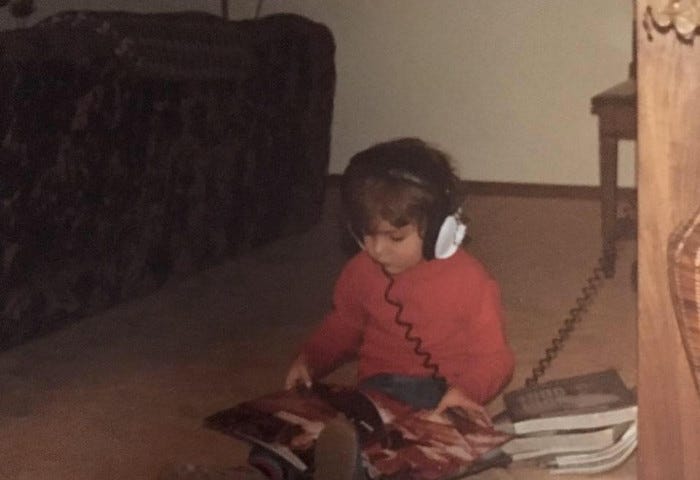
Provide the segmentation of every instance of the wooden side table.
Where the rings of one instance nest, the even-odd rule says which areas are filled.
[[[601,210],[602,248],[604,275],[609,278],[614,276],[616,256],[615,242],[617,234],[617,191],[618,169],[618,141],[622,139],[629,140],[636,140],[637,134],[637,101],[636,78],[631,78],[596,95],[591,99],[592,113],[598,116],[599,134],[599,159]]]

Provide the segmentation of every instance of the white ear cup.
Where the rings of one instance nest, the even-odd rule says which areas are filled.
[[[446,217],[439,231],[435,245],[435,258],[440,259],[444,259],[450,257],[455,253],[462,243],[466,234],[467,226],[461,222],[457,214]]]

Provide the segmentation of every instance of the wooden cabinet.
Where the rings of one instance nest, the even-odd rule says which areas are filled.
[[[638,163],[639,241],[638,353],[639,363],[639,461],[638,475],[640,479],[700,479],[700,401],[681,341],[670,296],[667,255],[669,235],[676,226],[690,218],[700,205],[700,38],[697,33],[693,42],[681,41],[672,29],[663,31],[652,28],[647,32],[641,24],[648,2],[639,0],[636,12],[638,35],[637,41],[638,63]]]

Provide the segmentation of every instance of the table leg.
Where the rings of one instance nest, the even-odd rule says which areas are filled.
[[[618,156],[618,142],[616,137],[599,134],[599,145],[601,212],[602,248],[604,275],[608,278],[613,277],[615,273],[616,251],[615,245],[616,235],[617,207],[617,178]]]

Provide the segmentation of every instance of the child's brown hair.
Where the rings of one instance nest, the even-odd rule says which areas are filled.
[[[458,192],[459,179],[455,174],[445,153],[417,138],[400,138],[376,144],[354,155],[344,173],[341,185],[342,203],[349,227],[355,236],[360,238],[366,233],[372,233],[378,220],[384,220],[398,228],[414,222],[424,242],[424,256],[429,259],[433,257],[434,243],[443,220],[460,209],[463,198]]]

